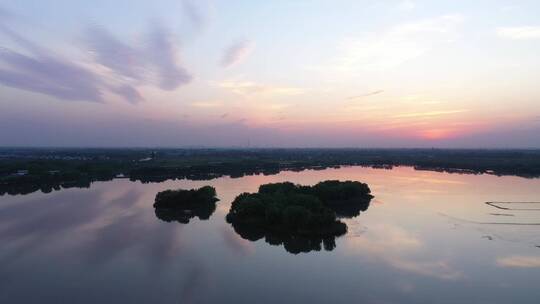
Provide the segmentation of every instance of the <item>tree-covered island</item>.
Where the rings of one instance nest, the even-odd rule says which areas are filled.
[[[210,186],[205,186],[198,189],[184,190],[185,189],[171,190],[167,190],[160,192],[156,195],[154,205],[156,216],[160,219],[167,222],[176,221],[183,223],[189,223],[190,219],[196,216],[201,220],[207,220],[215,210],[217,201],[216,192],[214,188]]]
[[[333,239],[346,233],[347,229],[346,224],[340,221],[339,217],[352,217],[367,209],[370,201],[373,197],[367,184],[355,181],[344,181],[331,180],[318,183],[313,186],[306,186],[298,185],[288,182],[260,185],[258,193],[243,193],[236,197],[232,204],[226,219],[233,227],[238,234],[244,238],[254,241],[264,237],[270,244],[277,245],[281,243],[275,239],[282,240],[287,250],[291,252],[287,247],[291,242],[298,243],[298,239],[309,240],[308,245],[305,249],[297,252],[317,250],[323,241],[326,250],[333,250]]]

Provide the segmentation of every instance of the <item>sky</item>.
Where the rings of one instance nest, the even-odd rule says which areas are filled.
[[[0,146],[201,147],[350,147],[540,148],[540,2],[487,0],[449,1],[390,0],[372,1],[307,1],[143,0],[93,1],[53,0],[46,1],[0,0]]]

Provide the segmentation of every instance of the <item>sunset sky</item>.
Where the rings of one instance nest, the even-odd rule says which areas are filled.
[[[0,0],[0,146],[138,146],[301,147],[419,147],[540,148],[540,1],[415,1],[226,1],[194,0],[146,1]]]

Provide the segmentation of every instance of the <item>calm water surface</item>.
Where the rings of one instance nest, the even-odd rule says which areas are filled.
[[[67,189],[51,193],[0,197],[0,303],[353,303],[540,303],[540,225],[540,210],[518,210],[540,208],[540,204],[517,204],[503,205],[507,210],[485,205],[485,201],[540,201],[540,180],[486,175],[463,175],[421,171],[405,168],[390,170],[351,167],[318,171],[286,172],[271,176],[250,176],[234,179],[225,177],[210,181],[172,181],[150,184],[120,180],[95,183],[88,189]],[[349,233],[336,239],[334,249],[291,254],[283,245],[271,245],[263,239],[254,242],[241,238],[224,219],[232,200],[240,193],[257,191],[259,185],[268,182],[291,181],[302,184],[313,184],[326,179],[355,180],[369,183],[375,198],[368,209],[357,217],[345,220]],[[209,220],[192,219],[189,224],[162,221],[156,217],[152,204],[157,192],[171,188],[191,188],[208,184],[214,186],[221,200]]]

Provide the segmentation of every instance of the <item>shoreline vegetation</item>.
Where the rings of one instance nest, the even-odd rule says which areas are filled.
[[[368,208],[370,202],[373,197],[367,184],[355,181],[346,181],[328,180],[312,186],[304,186],[286,182],[261,185],[257,193],[242,193],[232,202],[230,210],[226,217],[227,222],[231,224],[236,233],[246,240],[255,241],[264,238],[267,243],[278,246],[283,244],[286,251],[295,254],[302,252],[319,251],[323,248],[328,251],[335,249],[335,238],[347,234],[347,225],[340,220],[340,218],[349,218],[357,216]]]
[[[172,190],[167,190],[157,193],[153,206],[155,209],[156,216],[163,221],[167,222],[178,221],[176,222],[187,224],[192,218],[197,217],[201,220],[208,220],[215,210],[217,200],[215,188],[208,186],[204,186],[198,189],[194,189],[186,190],[182,189]]]
[[[116,178],[128,178],[133,181],[150,182],[158,182],[174,179],[209,180],[224,176],[235,178],[247,175],[263,174],[267,175],[276,174],[283,170],[299,171],[310,169],[319,170],[344,166],[363,166],[384,169],[391,169],[395,166],[410,166],[417,170],[424,170],[463,174],[478,174],[511,175],[529,178],[540,178],[540,150],[466,150],[444,149],[144,149],[52,148],[0,148],[0,195],[28,194],[40,190],[45,193],[71,187],[86,188],[94,181],[107,181]]]

